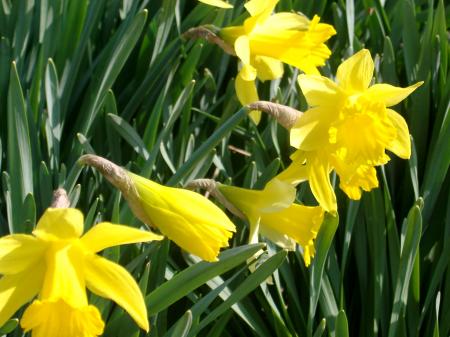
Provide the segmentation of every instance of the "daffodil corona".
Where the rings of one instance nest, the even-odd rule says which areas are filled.
[[[240,60],[242,65],[235,82],[235,88],[239,101],[244,105],[251,103],[258,100],[258,96],[255,83],[256,77],[262,81],[280,78],[283,74],[283,62],[296,67],[308,74],[318,74],[317,67],[322,66],[332,53],[324,43],[336,32],[331,25],[319,23],[320,18],[316,16],[311,20],[300,14],[285,12],[271,14],[279,0],[251,0],[244,5],[251,16],[247,18],[242,26],[235,26],[223,28],[220,32],[220,36],[229,44],[233,46],[236,54]],[[260,112],[255,110],[251,112],[252,119],[258,124],[260,117]]]
[[[104,222],[96,225],[83,236],[83,214],[74,208],[49,208],[43,215],[32,235],[14,234],[0,238],[0,271],[3,275],[0,281],[0,326],[4,324],[21,306],[39,295],[26,309],[20,322],[25,331],[32,331],[32,337],[94,337],[103,334],[104,325],[99,311],[95,306],[89,305],[86,292],[86,287],[97,295],[111,299],[124,308],[142,329],[149,331],[149,326],[145,302],[138,286],[130,274],[123,267],[95,254],[103,249],[117,245],[158,240],[163,237],[150,232]]]
[[[402,116],[388,107],[398,104],[424,82],[404,88],[397,87],[386,84],[375,84],[371,86],[374,66],[369,50],[364,49],[343,62],[338,68],[336,77],[337,83],[319,75],[300,75],[298,82],[310,108],[297,121],[290,133],[290,144],[298,149],[291,157],[293,163],[277,177],[295,183],[308,180],[314,195],[326,211],[336,211],[337,207],[335,194],[330,182],[329,174],[333,169],[339,175],[341,189],[352,199],[360,199],[362,190],[369,191],[378,186],[375,167],[387,163],[390,159],[385,151],[389,150],[401,158],[408,159],[411,153],[410,137],[407,125]]]
[[[136,217],[148,225],[157,228],[172,241],[185,250],[207,261],[216,261],[221,248],[228,246],[228,242],[236,228],[223,211],[208,199],[197,193],[179,188],[167,187],[127,171],[101,157],[90,155],[86,155],[80,158],[79,163],[90,165],[97,168],[111,183],[122,191]]]

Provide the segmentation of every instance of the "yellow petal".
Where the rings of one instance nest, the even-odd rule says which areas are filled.
[[[253,217],[258,218],[262,213],[269,212],[274,212],[290,206],[294,202],[296,195],[296,189],[288,183],[275,178],[268,182],[263,190],[253,190],[227,185],[219,185],[219,191],[235,206],[251,220]]]
[[[279,241],[282,236],[286,236],[299,244],[303,247],[304,253],[305,264],[309,266],[310,258],[314,256],[314,248],[313,241],[316,237],[323,220],[324,212],[321,207],[309,207],[296,204],[290,205],[290,207],[275,213],[267,213],[262,216],[261,221],[260,232],[272,241],[280,245]]]
[[[228,246],[228,241],[235,229],[234,225],[222,210],[209,200],[198,193],[182,189],[166,187],[155,183],[151,181],[130,173],[140,196],[142,206],[153,225],[160,229],[161,232],[178,245],[189,252],[198,256],[207,261],[216,261],[220,248]]]
[[[74,307],[60,299],[56,301],[40,300],[34,301],[25,311],[20,323],[25,332],[32,330],[32,337],[61,337],[63,331],[64,337],[93,337],[101,335],[104,329],[104,325],[100,313],[97,308],[91,305],[80,307]]]
[[[143,296],[136,282],[126,269],[121,266],[96,255],[92,254],[85,258],[85,277],[88,288],[94,293],[100,296],[111,299],[127,311],[141,328],[148,332],[149,330],[149,324],[147,316],[147,311]]]
[[[305,31],[309,29],[310,21],[306,16],[294,13],[284,12],[279,12],[281,13],[276,13],[267,18],[267,19],[264,23],[265,26],[273,29],[274,30],[294,30]]]
[[[30,235],[20,234],[13,234],[0,238],[0,274],[14,274],[23,271],[36,263],[42,258],[45,251],[46,245],[45,243]]]
[[[287,235],[276,230],[271,227],[265,226],[261,226],[259,230],[260,234],[274,243],[278,246],[289,251],[294,251],[296,246],[296,242],[291,238]]]
[[[87,249],[94,253],[98,252],[106,248],[124,244],[128,244],[158,240],[162,240],[164,237],[149,231],[145,231],[134,228],[128,226],[111,224],[111,223],[104,222],[96,225],[89,230],[80,240]]]
[[[387,84],[376,84],[372,86],[368,89],[367,94],[369,98],[374,100],[384,102],[387,107],[395,105],[399,103],[403,100],[424,83],[423,81],[422,81],[410,86],[405,88],[397,87]]]
[[[242,35],[237,38],[234,44],[234,48],[237,56],[245,66],[250,64],[250,54],[251,56],[249,40],[247,36],[246,35]],[[251,79],[246,79],[249,80]]]
[[[256,86],[254,81],[246,81],[238,74],[235,81],[235,88],[238,99],[242,105],[246,105],[254,102],[259,100],[257,91]],[[254,123],[257,124],[260,122],[261,112],[256,110],[251,110],[249,114]]]
[[[247,2],[244,6],[250,14],[252,16],[262,15],[267,16],[272,12],[279,0],[251,0]]]
[[[35,264],[30,268],[18,274],[3,276],[0,280],[0,326],[2,326],[21,306],[29,301],[38,294],[42,284],[43,276],[45,270],[43,264]]]
[[[298,119],[295,125],[290,131],[290,145],[298,149],[305,151],[309,151],[321,149],[325,146],[329,145],[329,130],[332,124],[338,117],[334,110],[321,107],[316,107],[308,110],[302,115]]]
[[[292,204],[291,206],[278,212],[262,214],[261,223],[261,229],[268,227],[274,230],[287,235],[303,246],[305,246],[316,237],[324,216],[324,210],[319,206],[312,207],[296,204]]]
[[[337,70],[336,78],[340,86],[349,93],[362,92],[368,88],[373,76],[374,64],[369,51],[366,48],[361,50],[340,64]]]
[[[64,242],[56,242],[47,249],[45,262],[46,268],[43,282],[40,294],[40,298],[54,301],[61,299],[73,306],[85,306],[88,304],[83,271],[84,258],[85,252],[77,245],[68,244]]]
[[[217,7],[222,8],[228,9],[233,7],[232,5],[224,1],[218,0],[198,0],[201,2],[205,4],[206,4]]]
[[[302,92],[306,99],[309,106],[328,106],[333,105],[337,107],[338,106],[343,103],[343,98],[339,93],[339,88],[334,82],[327,78],[322,76],[312,75],[300,75],[298,78],[298,82],[302,91]]]
[[[321,206],[328,212],[337,212],[337,206],[336,197],[332,186],[330,181],[329,172],[327,165],[327,163],[321,162],[321,159],[313,159],[309,164],[309,181],[312,192],[314,196]]]
[[[388,145],[387,148],[390,151],[394,153],[401,158],[405,159],[409,159],[411,155],[411,142],[408,127],[403,117],[395,111],[390,109],[386,109],[387,114],[389,119],[396,129],[397,133],[395,140]]]
[[[83,215],[79,210],[72,208],[48,208],[41,217],[33,234],[37,237],[44,240],[62,240],[75,239],[81,236],[84,224]]]
[[[309,172],[307,166],[301,161],[293,161],[286,169],[276,176],[277,179],[284,181],[290,184],[295,186],[309,178]]]
[[[283,66],[282,62],[272,58],[263,56],[256,56],[252,63],[255,68],[257,72],[257,77],[262,81],[278,79],[278,78],[282,77],[283,73]]]

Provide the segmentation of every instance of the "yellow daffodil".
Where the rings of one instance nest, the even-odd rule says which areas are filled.
[[[319,23],[320,18],[316,16],[311,20],[300,14],[285,12],[271,14],[279,0],[251,0],[244,5],[251,16],[247,18],[242,26],[235,26],[223,28],[220,32],[220,36],[229,44],[233,46],[236,54],[240,60],[242,65],[235,81],[236,93],[240,102],[245,105],[258,100],[258,95],[255,82],[256,78],[262,81],[280,78],[283,74],[283,62],[296,67],[309,74],[318,74],[317,66],[322,66],[332,53],[324,43],[336,32],[331,25]],[[260,112],[255,110],[250,114],[255,123],[259,122]]]
[[[102,334],[104,326],[100,313],[96,307],[88,304],[86,287],[97,295],[111,299],[124,308],[142,329],[149,331],[149,326],[145,302],[138,286],[126,269],[96,254],[103,249],[117,245],[157,240],[162,240],[161,236],[149,232],[110,223],[100,223],[96,225],[83,236],[83,213],[72,208],[48,208],[40,219],[32,235],[14,234],[0,238],[0,273],[4,275],[0,280],[0,327],[23,305],[38,296],[26,309],[20,322],[25,331],[32,330],[32,337],[94,337]]]
[[[134,174],[125,170],[101,157],[90,155],[86,155],[80,158],[80,162],[95,167],[114,185],[122,191],[136,217],[148,225],[157,228],[172,241],[185,250],[207,261],[216,261],[221,248],[228,246],[228,242],[236,228],[223,211],[208,199],[197,193],[185,189],[168,187],[162,185]]]
[[[220,0],[199,0],[199,1],[208,5],[214,6],[216,7],[228,9],[233,7],[232,5],[227,2]]]
[[[295,183],[308,180],[314,196],[327,211],[336,211],[337,207],[335,194],[330,182],[329,174],[334,169],[340,179],[340,188],[352,199],[360,199],[362,191],[369,191],[378,186],[375,166],[386,164],[391,159],[384,151],[389,150],[401,158],[408,159],[411,153],[411,148],[408,127],[403,117],[389,107],[396,105],[404,99],[424,82],[420,82],[405,88],[396,87],[386,84],[375,84],[370,86],[374,69],[374,65],[369,51],[364,49],[343,62],[338,68],[336,77],[337,83],[319,75],[299,75],[299,84],[310,108],[297,121],[290,134],[290,144],[298,149],[291,158],[294,162],[277,177]]]
[[[226,199],[230,203],[249,220],[250,228],[250,237],[249,241],[253,243],[258,241],[258,233],[266,237],[282,248],[294,250],[296,242],[302,247],[305,264],[308,266],[315,253],[314,242],[321,224],[323,220],[324,212],[321,207],[310,207],[294,203],[296,193],[295,188],[288,184],[277,179],[274,179],[267,183],[263,190],[253,190],[219,184],[217,189]]]

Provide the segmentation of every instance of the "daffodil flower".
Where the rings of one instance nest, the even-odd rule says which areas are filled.
[[[90,155],[86,155],[80,158],[79,163],[90,165],[98,169],[111,183],[122,191],[136,217],[148,225],[157,228],[172,241],[185,250],[207,261],[216,261],[221,248],[228,246],[228,241],[235,231],[235,226],[221,209],[202,195],[185,189],[169,187],[164,186],[127,171],[101,157]]]
[[[0,238],[0,273],[4,275],[0,280],[0,326],[4,324],[21,306],[38,296],[26,309],[20,322],[22,328],[26,331],[32,330],[32,337],[77,337],[81,336],[92,337],[102,334],[104,326],[100,313],[95,306],[89,305],[86,291],[86,287],[94,293],[112,300],[124,308],[142,329],[149,330],[146,306],[138,285],[126,269],[96,254],[103,249],[117,245],[158,240],[163,237],[150,232],[104,222],[96,225],[83,236],[83,214],[74,208],[48,208],[40,219],[32,235],[14,234]]]
[[[255,82],[256,78],[262,81],[278,79],[283,75],[283,63],[287,63],[309,74],[318,74],[317,67],[324,65],[332,51],[323,43],[336,33],[331,25],[319,23],[320,18],[316,16],[311,20],[300,14],[285,12],[271,14],[279,0],[251,0],[244,5],[251,16],[247,18],[242,26],[234,26],[223,28],[220,32],[220,36],[229,44],[233,46],[236,54],[242,65],[235,81],[235,88],[239,101],[244,105],[257,101],[258,95]],[[260,112],[255,110],[250,114],[255,123],[259,122]]]
[[[291,157],[293,163],[277,177],[295,184],[307,179],[315,197],[326,211],[332,212],[337,210],[335,194],[330,182],[329,174],[333,169],[340,177],[340,188],[352,199],[360,199],[362,190],[369,191],[378,185],[375,167],[387,163],[390,159],[385,150],[391,151],[402,159],[407,159],[412,155],[408,127],[403,117],[389,107],[396,105],[404,99],[424,82],[420,82],[405,88],[396,87],[388,84],[375,84],[371,86],[374,66],[369,50],[363,49],[342,63],[337,70],[336,83],[325,77],[314,75],[300,75],[298,79],[302,91],[310,108],[297,121],[290,133],[290,144],[298,149]]]
[[[220,0],[198,0],[201,2],[205,4],[217,7],[226,9],[233,8],[233,6],[227,2]]]
[[[244,215],[248,220],[250,227],[249,242],[252,243],[258,242],[258,234],[261,234],[282,248],[290,250],[294,250],[297,242],[302,248],[305,263],[308,267],[315,253],[314,242],[321,224],[323,220],[324,212],[321,207],[310,207],[294,203],[296,194],[295,188],[291,185],[276,179],[274,179],[267,183],[263,190],[253,190],[226,185],[217,184],[217,190],[228,201],[224,204],[231,211],[239,216]],[[229,202],[233,207],[228,206]]]

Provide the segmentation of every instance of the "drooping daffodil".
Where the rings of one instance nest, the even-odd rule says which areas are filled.
[[[298,149],[291,157],[293,163],[277,177],[295,184],[307,180],[315,197],[323,208],[330,212],[336,211],[337,207],[335,194],[330,181],[330,173],[333,169],[339,177],[341,189],[352,199],[360,199],[362,190],[369,191],[378,186],[375,166],[386,164],[391,158],[385,153],[387,149],[403,159],[408,159],[411,154],[410,138],[407,124],[402,116],[390,108],[403,100],[424,82],[420,82],[405,88],[397,87],[387,84],[375,84],[370,86],[373,77],[374,65],[369,50],[363,49],[346,60],[337,69],[336,82],[318,75],[299,75],[298,82],[310,108],[299,118],[290,132],[290,145]]]
[[[331,25],[319,23],[320,18],[316,16],[311,20],[301,14],[286,12],[271,14],[279,0],[251,0],[244,5],[251,16],[244,21],[243,25],[226,27],[220,30],[220,35],[226,42],[234,47],[235,52],[241,63],[241,67],[235,81],[235,88],[238,99],[244,105],[257,101],[258,95],[255,82],[256,78],[262,81],[278,79],[283,76],[283,62],[296,67],[308,74],[318,74],[317,67],[324,65],[332,51],[323,43],[336,33]],[[255,123],[260,121],[260,112],[256,110],[249,113]]]
[[[207,188],[226,208],[239,217],[248,220],[249,226],[249,243],[256,243],[260,234],[284,249],[294,250],[297,242],[302,248],[305,265],[309,265],[315,253],[314,242],[324,217],[324,211],[320,206],[310,207],[294,203],[296,195],[296,190],[292,185],[277,179],[271,179],[262,190],[253,190],[222,184],[206,179],[201,179],[188,184],[192,187],[200,187]]]
[[[208,5],[214,6],[216,7],[228,9],[233,7],[231,4],[225,1],[219,0],[199,0],[199,1]]]
[[[32,235],[22,234],[13,234],[0,238],[0,272],[3,276],[0,280],[0,327],[23,305],[38,296],[26,309],[20,321],[22,328],[26,331],[32,331],[32,337],[77,337],[81,336],[94,337],[103,334],[104,325],[99,310],[88,302],[86,287],[95,294],[112,300],[124,308],[142,329],[149,331],[149,326],[146,306],[138,285],[126,269],[96,254],[103,249],[114,246],[162,239],[163,237],[153,233],[126,226],[103,222],[94,226],[82,236],[84,219],[83,215],[79,210],[71,208],[48,208],[40,219]]]
[[[183,249],[207,261],[216,261],[221,248],[228,246],[228,241],[235,231],[235,226],[221,209],[205,197],[195,192],[180,188],[167,187],[127,171],[105,159],[94,155],[85,155],[80,158],[79,162],[96,168],[116,187],[120,189],[136,217],[146,224],[157,229]]]

